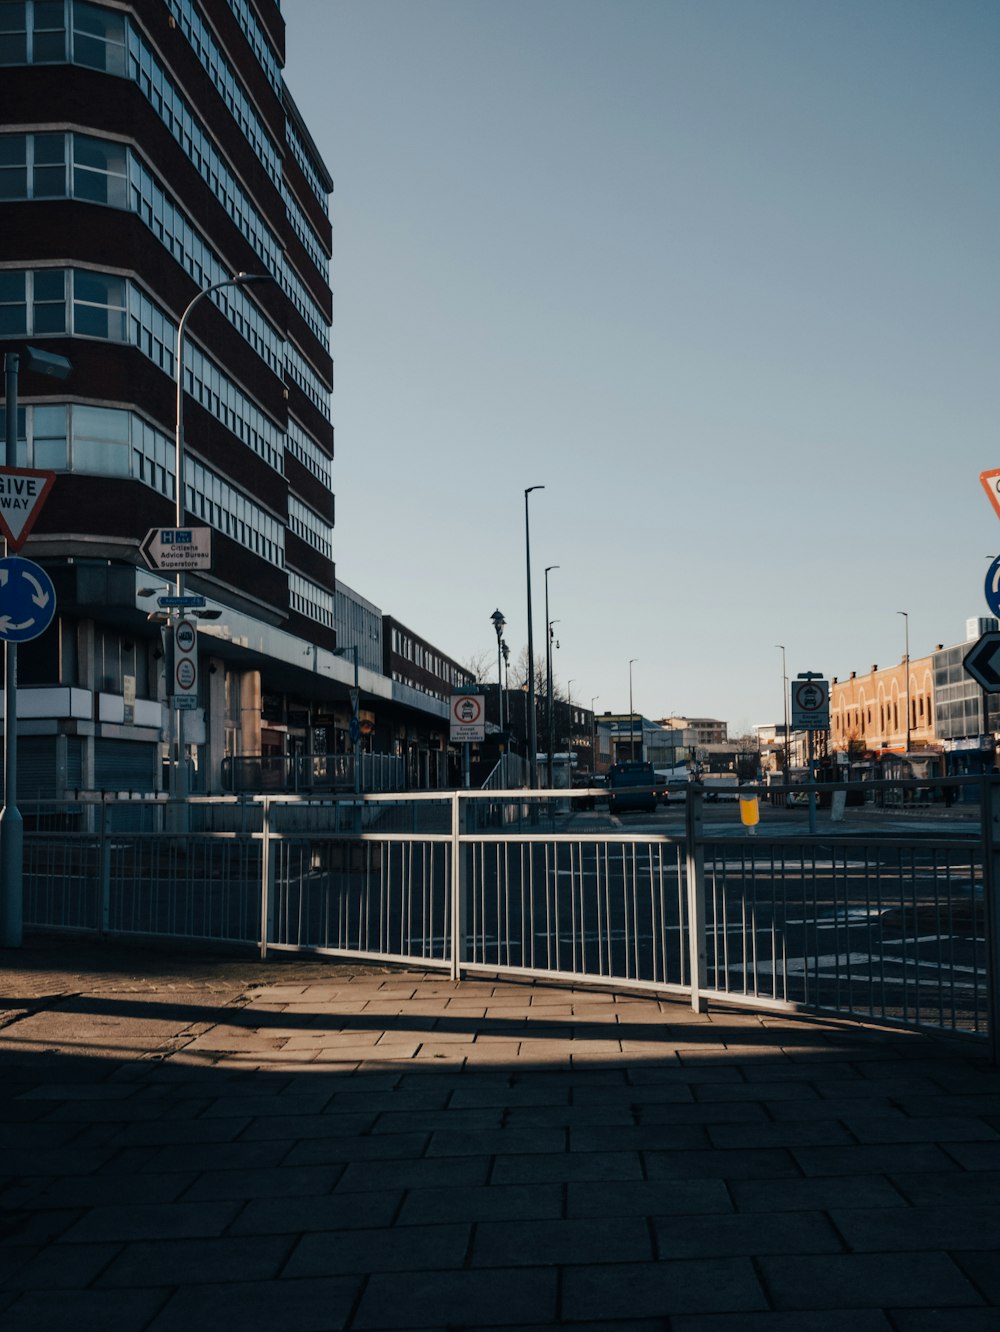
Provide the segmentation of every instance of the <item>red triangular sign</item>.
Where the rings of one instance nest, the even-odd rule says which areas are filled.
[[[8,550],[18,551],[27,539],[34,523],[55,481],[55,472],[2,467],[0,471],[0,528],[7,542]]]
[[[999,517],[1000,515],[1000,472],[1000,468],[982,472],[979,479]]]

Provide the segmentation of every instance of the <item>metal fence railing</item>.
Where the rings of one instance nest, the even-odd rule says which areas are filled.
[[[600,804],[600,792],[457,791],[340,798],[273,797],[167,800],[80,799],[25,807],[25,924],[126,936],[166,936],[448,968],[453,976],[487,972],[639,987],[688,998],[697,1009],[711,1002],[811,1010],[997,1040],[997,856],[992,829],[1000,826],[1000,778],[980,783],[980,801],[919,802],[903,789],[894,800],[852,802],[818,787],[811,808],[776,800],[712,801],[695,785],[651,815],[613,817]]]

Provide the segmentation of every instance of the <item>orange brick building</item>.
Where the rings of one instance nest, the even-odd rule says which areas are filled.
[[[906,752],[934,747],[934,694],[933,657],[910,659],[908,677],[906,662],[880,670],[876,664],[865,676],[853,672],[844,680],[832,679],[830,689],[831,749],[854,753]],[[909,708],[909,738],[907,734],[907,704]]]

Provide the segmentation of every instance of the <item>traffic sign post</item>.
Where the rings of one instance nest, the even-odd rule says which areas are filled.
[[[808,746],[808,786],[809,830],[811,835],[816,832],[816,801],[814,759],[814,731],[829,729],[829,683],[818,672],[800,672],[791,687],[792,705],[792,724],[795,729],[807,730]]]
[[[463,778],[465,787],[470,786],[470,747],[472,742],[482,742],[485,738],[485,699],[477,693],[467,692],[450,696],[450,738],[453,743],[464,743],[464,769]]]

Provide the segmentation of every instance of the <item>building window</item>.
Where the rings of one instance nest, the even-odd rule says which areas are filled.
[[[82,270],[71,270],[73,275],[73,331],[76,335],[90,336],[115,341],[123,341],[125,337],[125,283],[123,278]]]
[[[122,208],[127,206],[127,154],[123,144],[84,135],[73,135],[73,197]]]
[[[125,75],[125,26],[123,13],[77,0],[73,2],[73,62],[116,75]],[[36,2],[36,11],[40,7]]]
[[[83,270],[43,269],[31,271],[11,270],[0,272],[0,333],[30,335],[73,333],[77,336],[92,336],[115,341],[125,341],[125,281],[120,277]]]
[[[0,136],[0,199],[14,200],[26,198],[28,189],[27,152],[28,136],[21,134],[13,134]]]
[[[70,0],[69,7],[72,23],[68,50],[65,0],[6,0],[0,7],[0,63],[8,65],[30,63],[75,63],[118,75],[125,74],[125,19],[123,13],[81,0]]]
[[[2,271],[0,275],[0,334],[7,336],[26,334],[28,330],[27,273],[20,271]]]

